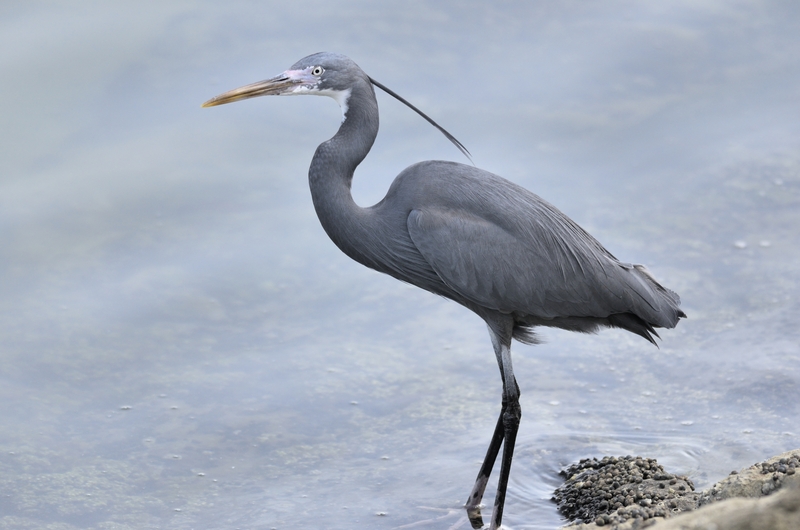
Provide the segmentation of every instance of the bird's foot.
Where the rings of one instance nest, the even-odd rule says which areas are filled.
[[[479,530],[484,528],[484,524],[481,512],[482,504],[478,504],[473,506],[466,506],[467,514],[468,517],[473,530]]]
[[[484,523],[480,508],[483,506],[481,505],[470,508],[467,509],[467,515],[473,530],[502,530],[504,527],[496,521],[494,517],[491,518],[491,523],[488,525]]]
[[[488,482],[489,476],[481,471],[465,505],[467,515],[474,530],[478,530],[484,527],[484,525],[480,509],[484,506],[481,502]]]

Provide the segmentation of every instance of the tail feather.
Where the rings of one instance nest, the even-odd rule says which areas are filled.
[[[647,322],[651,330],[653,325],[657,327],[671,328],[675,327],[680,318],[686,318],[686,314],[680,309],[680,305],[681,301],[679,295],[673,291],[661,285],[651,274],[645,266],[636,264],[629,267],[622,266],[637,275],[648,284],[654,297],[650,299],[649,304],[653,307],[658,309],[655,313],[647,311],[635,311],[637,318]],[[625,329],[629,329],[624,326],[617,326]]]
[[[653,326],[636,315],[632,313],[611,314],[607,319],[610,326],[623,329],[641,336],[657,347],[658,346],[653,336],[660,338]]]

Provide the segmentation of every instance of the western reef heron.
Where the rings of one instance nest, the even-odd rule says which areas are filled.
[[[454,301],[473,311],[486,322],[503,380],[502,407],[487,453],[465,505],[474,529],[482,527],[481,500],[501,445],[503,452],[490,529],[500,528],[515,441],[521,416],[519,389],[513,372],[510,348],[512,338],[524,343],[536,344],[535,327],[543,326],[590,333],[602,327],[616,327],[635,333],[655,344],[656,328],[674,328],[682,316],[679,295],[661,286],[643,266],[620,262],[589,234],[552,205],[522,187],[474,166],[444,161],[426,161],[412,165],[397,175],[383,200],[366,209],[354,203],[350,189],[356,167],[367,157],[379,130],[379,112],[373,86],[377,86],[415,110],[469,156],[463,144],[412,105],[370,77],[348,57],[332,53],[318,53],[302,59],[281,75],[220,94],[202,105],[208,107],[265,95],[323,95],[335,99],[342,109],[343,120],[335,136],[317,147],[309,169],[309,183],[315,210],[326,233],[345,254],[365,266]]]

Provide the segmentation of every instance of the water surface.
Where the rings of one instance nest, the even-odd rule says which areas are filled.
[[[0,279],[0,528],[379,528],[467,528],[461,509],[489,441],[500,403],[500,380],[484,324],[465,309],[352,263],[329,242],[314,216],[305,175],[315,146],[335,133],[341,111],[327,98],[264,98],[206,110],[199,104],[224,90],[275,75],[309,53],[326,50],[348,54],[374,77],[414,102],[468,145],[477,165],[520,183],[551,201],[595,235],[621,260],[646,263],[661,282],[680,293],[689,319],[663,334],[660,349],[619,330],[588,337],[544,329],[545,345],[514,347],[515,368],[522,391],[523,418],[504,520],[512,529],[552,529],[562,523],[549,499],[562,467],[584,457],[629,453],[652,457],[705,487],[736,469],[800,445],[800,332],[800,245],[799,9],[789,2],[674,2],[646,5],[630,2],[544,4],[429,2],[168,3],[143,9],[139,3],[28,4],[0,9]],[[356,174],[354,195],[364,206],[380,200],[394,175],[413,162],[430,158],[464,161],[440,134],[395,101],[380,95],[382,130],[372,152]]]

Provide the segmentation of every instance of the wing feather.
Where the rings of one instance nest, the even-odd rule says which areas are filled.
[[[414,244],[445,284],[465,298],[479,305],[505,313],[522,313],[543,320],[574,317],[605,318],[612,314],[632,313],[657,326],[667,325],[677,317],[663,314],[664,302],[658,291],[661,287],[639,268],[620,263],[586,232],[559,211],[534,195],[536,200],[514,205],[518,211],[513,223],[498,223],[490,210],[481,215],[475,214],[480,208],[468,209],[427,207],[411,211],[407,221],[409,233]],[[495,199],[487,204],[497,204]]]

